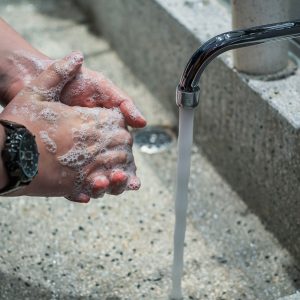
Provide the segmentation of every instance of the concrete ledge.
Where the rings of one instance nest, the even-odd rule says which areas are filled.
[[[299,134],[300,122],[300,80],[299,71],[288,79],[267,82],[249,78],[236,72],[233,66],[230,52],[215,60],[205,72],[201,86],[202,95],[196,118],[195,140],[223,176],[242,197],[249,207],[259,215],[269,229],[273,231],[284,246],[285,246],[300,260],[300,238],[299,234],[300,222],[299,214],[300,208],[299,198],[300,194],[299,184],[300,180],[300,138]],[[229,11],[216,0],[207,1],[135,0],[130,1],[76,0],[94,16],[94,26],[99,30],[118,52],[121,57],[148,87],[161,102],[176,113],[177,109],[174,103],[175,88],[185,65],[192,53],[200,44],[216,34],[229,30],[231,22]]]
[[[292,295],[282,298],[278,299],[281,300],[299,300],[300,298],[300,293],[295,293],[297,294]]]

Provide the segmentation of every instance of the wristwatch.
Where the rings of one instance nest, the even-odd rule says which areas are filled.
[[[9,180],[9,184],[0,190],[0,195],[4,195],[28,185],[37,174],[38,170],[38,161],[39,155],[37,146],[34,135],[22,125],[6,120],[0,120],[0,124],[2,124],[4,128],[6,136],[4,147],[1,154],[2,158]]]

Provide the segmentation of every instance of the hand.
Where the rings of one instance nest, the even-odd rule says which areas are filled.
[[[134,104],[132,100],[122,91],[103,75],[99,73],[82,67],[82,70],[64,89],[62,93],[61,102],[71,106],[78,105],[76,106],[93,107],[102,107],[109,108],[118,107],[123,114],[127,124],[133,127],[143,127],[146,125],[146,121]]]
[[[80,71],[83,60],[82,54],[75,52],[63,59],[53,63],[15,97],[4,110],[0,116],[3,119],[16,122],[23,125],[35,135],[40,154],[39,161],[39,170],[38,174],[29,185],[22,191],[22,195],[53,196],[65,196],[74,201],[83,202],[88,202],[91,197],[100,197],[105,193],[118,194],[127,189],[135,190],[140,187],[139,181],[135,174],[136,169],[131,151],[132,139],[130,134],[125,128],[125,120],[119,109],[72,107],[53,100],[61,97],[62,90]]]
[[[103,75],[97,72],[82,67],[73,80],[66,85],[61,94],[59,100],[63,103],[72,106],[115,108],[119,108],[125,118],[126,123],[131,126],[137,128],[146,126],[146,121],[133,102],[128,96]],[[48,59],[44,56],[40,57],[36,57],[24,51],[19,52],[15,52],[7,57],[2,64],[2,69],[3,76],[7,76],[7,83],[3,79],[0,83],[0,93],[7,104],[22,88],[28,84],[50,65],[54,62]]]

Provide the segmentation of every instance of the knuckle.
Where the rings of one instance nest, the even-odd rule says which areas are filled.
[[[50,66],[49,71],[50,71],[48,75],[51,77],[56,76],[57,76],[62,79],[65,79],[67,75],[68,71],[68,65],[65,63],[61,61],[56,61]]]

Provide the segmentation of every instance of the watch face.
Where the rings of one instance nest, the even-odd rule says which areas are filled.
[[[26,132],[25,132],[21,140],[19,148],[19,152],[20,166],[22,169],[26,178],[30,180],[37,174],[38,168],[38,159],[39,155],[35,139],[30,133]]]

